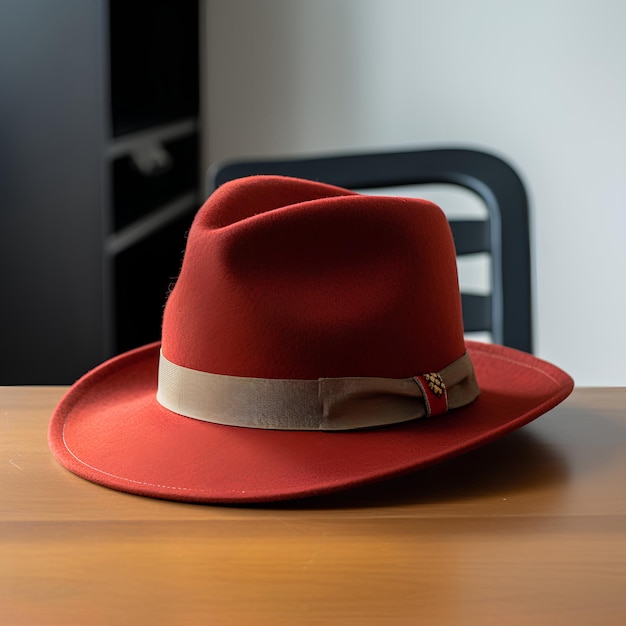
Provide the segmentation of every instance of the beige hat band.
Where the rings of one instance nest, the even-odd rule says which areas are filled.
[[[467,353],[439,372],[401,379],[365,377],[322,378],[311,380],[250,378],[209,373],[191,369],[172,363],[161,354],[157,399],[162,406],[183,416],[224,425],[263,429],[294,430],[346,430],[375,427],[404,422],[467,405],[477,397],[479,391],[470,357]]]

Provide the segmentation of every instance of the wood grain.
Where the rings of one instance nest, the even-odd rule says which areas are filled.
[[[407,477],[332,496],[270,506],[216,507],[159,501],[112,491],[73,476],[54,461],[47,448],[48,418],[63,388],[0,388],[0,624],[418,624],[626,624],[626,389],[578,389],[564,404],[523,429],[481,449]]]

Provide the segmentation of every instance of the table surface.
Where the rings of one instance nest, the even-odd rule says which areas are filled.
[[[577,389],[565,403],[526,427],[480,449],[403,478],[331,496],[278,505],[226,507],[165,502],[121,493],[83,481],[58,465],[47,449],[47,425],[52,409],[65,389],[56,387],[0,387],[0,624],[273,624],[436,624],[561,625],[626,623],[626,389]]]

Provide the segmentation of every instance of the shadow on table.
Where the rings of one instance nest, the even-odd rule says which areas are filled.
[[[399,477],[335,493],[303,499],[256,506],[254,508],[291,509],[313,509],[356,508],[410,504],[431,504],[467,500],[480,497],[500,496],[504,498],[530,490],[544,488],[565,482],[569,474],[566,460],[557,448],[527,428],[510,434],[495,442],[448,460]]]

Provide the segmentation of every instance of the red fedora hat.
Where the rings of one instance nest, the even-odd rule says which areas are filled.
[[[199,211],[191,228],[180,276],[166,304],[161,341],[112,358],[75,382],[55,410],[48,430],[51,450],[62,466],[91,481],[122,491],[168,499],[220,503],[270,501],[326,493],[405,473],[438,462],[491,441],[531,421],[563,400],[573,389],[571,377],[550,363],[505,347],[464,341],[454,245],[448,223],[438,206],[424,200],[365,196],[327,185],[290,178],[267,176],[241,179],[218,188]]]

